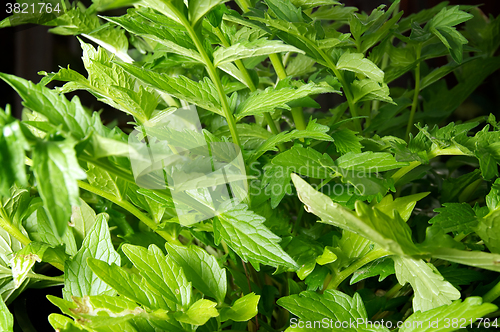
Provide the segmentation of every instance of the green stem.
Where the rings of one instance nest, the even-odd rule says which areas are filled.
[[[257,91],[257,89],[251,78],[249,73],[247,69],[241,60],[235,60],[236,65],[242,74],[246,84],[249,88],[251,92]],[[280,132],[273,120],[269,112],[265,112],[264,117],[271,130],[272,134],[278,135]],[[231,46],[225,36],[222,32],[218,26],[215,31],[221,42],[224,47],[229,47]],[[285,150],[284,146],[281,144],[279,144],[278,147],[281,152]]]
[[[62,276],[52,277],[34,273],[32,272],[28,272],[27,276],[31,279],[41,280],[58,282],[59,283],[64,283],[64,276]]]
[[[499,296],[500,298],[500,282],[499,282],[483,296],[483,302],[491,302],[495,301]]]
[[[406,134],[405,136],[405,140],[408,141],[410,133],[414,123],[414,118],[418,103],[418,99],[420,88],[420,66],[421,62],[418,62],[418,63],[415,70],[415,85],[414,96],[411,109],[410,116],[407,126]],[[420,43],[417,47],[416,53],[416,57],[417,61],[420,58],[421,54],[422,45]]]
[[[385,295],[385,297],[388,299],[392,299],[400,290],[404,286],[398,283],[392,287]]]
[[[370,251],[367,255],[366,255],[358,260],[342,271],[336,274],[328,284],[327,289],[336,289],[345,279],[351,275],[360,268],[370,262],[374,260],[391,254],[391,252],[381,248]]]
[[[284,80],[287,76],[286,71],[280,58],[278,54],[274,53],[269,55],[269,59],[270,59],[278,77],[280,80]]]
[[[78,180],[78,186],[83,189],[90,192],[102,197],[121,207],[129,212],[136,217],[150,228],[156,232],[157,225],[155,222],[144,214],[137,208],[129,202],[118,198],[115,196],[91,185],[85,182]],[[172,238],[168,236],[165,236],[164,232],[157,232],[166,240],[171,242]]]
[[[182,13],[169,1],[164,1],[164,4],[174,13],[185,28],[193,41],[204,62],[210,78],[216,87],[223,110],[223,112],[229,127],[233,141],[236,145],[241,146],[238,133],[237,134],[235,118],[232,113],[224,90],[219,76],[213,63],[204,48],[202,43],[190,23]]]
[[[23,234],[21,232],[18,228],[14,226],[10,218],[6,212],[3,206],[2,207],[0,203],[0,227],[1,227],[25,246],[32,242],[31,241],[31,240]]]

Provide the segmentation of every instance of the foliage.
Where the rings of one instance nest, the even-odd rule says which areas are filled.
[[[61,310],[47,318],[56,331],[299,331],[312,330],[373,331],[445,331],[497,327],[500,261],[500,125],[493,114],[452,122],[453,114],[500,65],[500,18],[487,17],[475,6],[448,6],[447,2],[403,18],[398,0],[365,13],[332,0],[239,0],[234,4],[218,0],[93,0],[89,9],[80,3],[50,0],[61,11],[48,15],[24,15],[19,11],[0,23],[0,28],[34,22],[52,27],[51,33],[79,36],[85,74],[66,67],[54,73],[43,72],[39,84],[1,72],[0,77],[22,97],[24,108],[22,120],[12,117],[9,104],[0,113],[0,312],[1,331],[23,330],[13,319],[11,302],[26,289],[65,285],[59,296],[48,295],[48,299]],[[130,116],[130,127],[109,127],[76,96],[69,100],[65,94],[83,89],[100,101]],[[45,275],[50,264],[61,276]],[[445,78],[453,76],[457,84],[449,89]],[[122,7],[121,17],[107,11]],[[488,278],[495,283],[481,285]]]

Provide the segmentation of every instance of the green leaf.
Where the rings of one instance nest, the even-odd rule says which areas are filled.
[[[474,251],[462,250],[453,248],[441,247],[437,245],[433,247],[428,246],[424,249],[429,250],[433,258],[441,259],[461,264],[484,269],[493,271],[500,272],[500,254],[495,254],[486,252],[478,251]]]
[[[390,216],[392,215],[395,210],[398,212],[402,219],[406,222],[408,221],[417,202],[430,194],[430,192],[421,193],[402,197],[399,197],[394,200],[392,195],[387,195],[376,205],[379,210]]]
[[[379,210],[376,206],[370,207],[360,201],[355,202],[356,213],[353,213],[342,206],[334,202],[327,196],[315,190],[296,174],[292,174],[292,179],[296,187],[299,199],[305,204],[305,210],[321,218],[321,222],[336,226],[349,231],[360,235],[376,243],[382,247],[394,253],[406,255],[412,255],[419,254],[420,251],[412,241],[410,228],[401,218],[397,212],[390,216]]]
[[[225,307],[220,310],[220,317],[221,323],[230,319],[236,322],[244,322],[249,320],[256,316],[258,312],[258,305],[260,297],[254,293],[250,293],[236,300],[230,308]]]
[[[314,178],[326,178],[330,176],[331,170],[328,168],[334,166],[334,164],[330,157],[326,154],[322,154],[311,148],[303,148],[295,145],[293,148],[277,155],[272,161],[272,165],[284,167],[288,173],[295,172],[305,176],[308,176]]]
[[[1,300],[0,298],[0,330],[2,331],[9,332],[13,332],[14,320],[13,316],[10,312],[2,298]]]
[[[175,77],[153,71],[142,69],[132,65],[126,64],[120,64],[127,72],[155,88],[172,95],[187,102],[192,103],[220,115],[223,115],[221,107],[217,95],[217,91],[213,83],[207,78],[200,82],[196,82],[184,76]]]
[[[174,316],[176,320],[182,323],[190,324],[195,325],[204,325],[210,318],[220,316],[216,308],[217,303],[204,299],[200,299],[189,307],[189,309],[185,312],[177,312]]]
[[[187,308],[190,304],[192,300],[192,288],[180,266],[170,257],[164,255],[158,247],[152,245],[147,249],[142,247],[125,244],[121,247],[123,251],[138,270],[148,286],[161,295],[172,310],[176,310],[177,305],[183,308]]]
[[[9,196],[11,186],[16,182],[23,186],[27,186],[27,181],[25,165],[25,149],[27,146],[27,142],[21,130],[19,122],[14,120],[10,115],[4,114],[0,108],[0,163],[2,166],[0,169],[0,196]]]
[[[21,97],[24,101],[24,106],[45,116],[49,122],[56,126],[62,126],[63,130],[79,140],[86,136],[91,125],[91,119],[82,106],[77,96],[75,96],[70,103],[63,95],[59,94],[55,91],[15,76],[6,74],[0,73],[0,78],[9,84]]]
[[[490,303],[483,303],[482,298],[480,297],[469,297],[462,302],[461,300],[455,301],[451,304],[423,312],[416,312],[406,319],[400,330],[402,332],[415,332],[454,331],[459,328],[446,323],[449,322],[465,322],[468,326],[478,319],[497,310],[497,306]]]
[[[489,250],[493,253],[500,254],[500,211],[495,211],[482,218],[480,218],[476,228],[476,232],[485,243]]]
[[[250,96],[239,105],[235,113],[238,120],[246,116],[260,114],[272,111],[276,108],[280,108],[288,110],[292,108],[286,104],[289,102],[303,98],[313,94],[340,92],[326,84],[320,84],[308,83],[296,89],[290,87],[278,88],[272,88],[270,87],[263,91],[256,91],[250,94]]]
[[[391,257],[383,257],[372,262],[368,264],[354,272],[350,281],[351,285],[368,278],[376,276],[379,276],[378,281],[381,282],[390,275],[395,274],[394,262]]]
[[[103,169],[104,168],[97,167],[90,163],[88,163],[87,178],[90,184],[114,196],[121,201],[126,190],[127,185],[124,180],[116,176],[111,174]]]
[[[394,104],[394,103],[390,95],[389,89],[386,83],[380,83],[370,79],[363,79],[361,80],[355,80],[351,87],[355,104],[356,103],[366,101],[375,100],[379,100]]]
[[[447,7],[442,8],[440,12],[435,15],[428,23],[430,27],[454,26],[467,21],[473,18],[473,15],[465,12],[459,9],[459,5],[447,8]]]
[[[442,229],[445,233],[452,232],[461,232],[468,233],[472,232],[478,223],[478,220],[472,207],[466,203],[444,203],[442,208],[438,208],[433,211],[440,213],[428,222],[435,227]]]
[[[291,22],[301,22],[304,20],[302,16],[302,11],[298,8],[289,0],[265,0],[266,3],[270,9],[279,19]]]
[[[214,65],[218,66],[225,63],[232,62],[236,60],[259,56],[285,52],[289,52],[304,53],[304,52],[296,48],[296,47],[284,44],[280,41],[276,40],[259,39],[252,41],[243,41],[228,47],[221,47],[216,50],[213,55],[214,57]]]
[[[429,263],[427,264],[422,260],[397,256],[393,256],[396,274],[398,280],[401,285],[405,285],[406,283],[410,283],[414,291],[415,295],[413,301],[413,310],[423,312],[445,305],[450,305],[452,301],[460,298],[460,293],[456,288],[443,278],[434,266]]]
[[[123,269],[115,264],[108,265],[108,263],[92,258],[88,258],[87,263],[90,268],[97,276],[100,279],[120,294],[147,307],[151,309],[158,309],[171,310],[171,303],[165,302],[163,297],[152,289],[149,285],[145,283],[144,279],[137,275],[127,272]]]
[[[336,166],[347,170],[362,171],[370,173],[375,172],[377,173],[400,168],[409,164],[402,162],[397,162],[393,155],[389,153],[369,151],[357,154],[350,152],[343,155],[335,161]]]
[[[497,179],[494,183],[491,188],[491,190],[487,196],[486,197],[486,203],[491,213],[492,212],[500,209],[500,179]]]
[[[213,8],[223,2],[225,0],[194,0],[189,2],[188,11],[189,9],[189,20],[193,26],[202,18]]]
[[[101,214],[96,217],[95,222],[83,241],[82,245],[76,256],[65,263],[65,286],[63,290],[63,297],[68,300],[73,296],[80,297],[87,295],[100,295],[102,294],[113,295],[114,291],[102,281],[97,278],[87,264],[87,258],[94,258],[110,264],[115,263],[120,264],[120,256],[115,250],[111,242],[111,238],[105,214]]]
[[[29,273],[36,262],[41,262],[43,256],[45,252],[49,247],[48,245],[36,242],[32,242],[16,253],[14,257],[11,262],[12,275],[14,282],[15,288],[19,288],[27,278]]]
[[[80,206],[74,206],[72,212],[71,218],[71,222],[70,226],[72,227],[75,237],[75,239],[79,247],[90,232],[97,219],[96,214],[92,208],[84,201],[80,198]]]
[[[350,71],[362,74],[374,81],[380,83],[384,83],[384,72],[379,68],[371,61],[364,57],[363,53],[354,53],[344,52],[340,58],[337,63],[337,69]]]
[[[305,130],[293,130],[289,132],[282,132],[269,138],[264,142],[252,153],[248,159],[250,163],[251,162],[256,160],[263,154],[267,151],[276,151],[275,147],[279,144],[297,139],[306,138],[312,138],[317,140],[326,141],[333,141],[332,137],[325,133],[330,129],[328,127],[320,124],[317,124],[315,119],[310,121],[309,121],[307,126]]]
[[[282,240],[263,225],[265,219],[247,208],[245,204],[239,204],[230,208],[231,200],[221,205],[220,210],[225,212],[220,213],[214,220],[214,227],[220,235],[220,238],[245,261],[256,262],[275,267],[282,266],[291,269],[297,269],[297,265],[285,251],[277,243]]]
[[[358,137],[354,131],[344,128],[340,128],[342,129],[335,130],[331,135],[338,152],[341,154],[345,154],[349,152],[357,153],[361,153],[362,146],[360,142],[361,138]]]
[[[192,283],[194,287],[206,295],[216,299],[219,303],[223,303],[226,294],[227,286],[226,270],[221,268],[214,256],[210,255],[204,250],[196,246],[185,247],[167,243],[166,247],[170,257],[181,267],[188,281]]]
[[[79,199],[79,189],[77,183],[77,179],[85,179],[86,175],[79,165],[73,148],[75,143],[69,139],[62,141],[39,141],[33,152],[33,166],[35,178],[38,184],[38,190],[44,203],[44,207],[50,220],[55,226],[59,236],[63,235],[67,227],[72,211],[72,205],[78,206],[80,202]]]
[[[339,291],[333,290],[327,290],[322,294],[310,291],[305,291],[299,294],[283,297],[277,300],[277,304],[283,307],[298,317],[304,322],[307,330],[307,322],[312,323],[316,320],[321,322],[324,318],[328,322],[326,327],[330,327],[330,320],[334,322],[346,322],[355,321],[358,319],[368,320],[366,310],[360,295],[357,292],[351,299],[351,297]],[[353,326],[355,327],[343,327],[342,330],[352,332],[369,330]],[[293,325],[286,331],[297,331]],[[385,328],[380,328],[375,331],[389,331]],[[295,319],[295,326],[298,323]],[[318,329],[317,324],[314,329]],[[313,326],[308,327],[313,329]]]

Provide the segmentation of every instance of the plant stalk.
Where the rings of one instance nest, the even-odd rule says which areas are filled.
[[[414,123],[414,118],[418,103],[418,98],[420,90],[420,68],[421,62],[418,62],[418,63],[415,70],[415,87],[413,100],[410,115],[409,121],[408,121],[405,139],[408,143],[410,133]],[[421,52],[422,46],[420,43],[417,47],[416,53],[416,57],[417,61],[421,56]]]
[[[500,282],[498,282],[495,286],[486,293],[483,297],[483,302],[491,302],[495,301],[499,296],[500,298]]]

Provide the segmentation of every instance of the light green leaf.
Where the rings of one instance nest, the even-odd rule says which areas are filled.
[[[425,197],[431,193],[429,192],[422,193],[401,197],[399,197],[394,200],[392,195],[388,195],[383,198],[376,206],[380,211],[390,216],[394,213],[392,212],[396,210],[404,221],[408,221],[415,206],[417,202]]]
[[[63,130],[77,139],[81,139],[85,137],[90,129],[91,119],[83,108],[77,96],[75,96],[70,103],[63,95],[59,94],[54,90],[49,89],[43,86],[34,84],[30,81],[11,75],[0,73],[0,78],[2,79],[14,88],[24,101],[24,106],[45,116],[51,124],[58,126],[62,126]]]
[[[384,83],[380,83],[370,79],[364,79],[360,80],[355,80],[351,86],[352,91],[355,103],[366,101],[375,100],[379,100],[394,104],[393,100],[390,96],[390,92],[388,86]]]
[[[150,287],[161,295],[170,306],[171,310],[176,310],[177,305],[183,308],[187,308],[190,304],[192,299],[191,295],[192,289],[191,284],[187,279],[181,267],[169,256],[166,257],[159,248],[154,245],[150,245],[148,249],[142,247],[125,244],[121,247],[123,251],[139,271],[144,280]]]
[[[43,255],[48,248],[48,245],[36,242],[32,242],[16,253],[14,257],[11,262],[12,275],[14,283],[16,289],[20,287],[26,279],[29,273],[36,262],[41,262]]]
[[[114,175],[112,175],[103,169],[104,168],[97,167],[90,163],[88,163],[87,178],[90,184],[114,196],[120,200],[124,197],[123,196],[126,191],[127,185],[124,180]]]
[[[151,289],[144,279],[137,275],[127,272],[123,269],[115,264],[108,265],[108,263],[92,258],[88,258],[87,263],[90,268],[98,277],[100,279],[120,294],[151,309],[158,309],[171,310],[171,303],[166,303],[161,295]]]
[[[220,310],[220,317],[221,323],[230,319],[234,321],[241,322],[247,321],[253,318],[258,312],[258,305],[260,297],[254,293],[250,293],[236,300],[233,305],[229,308],[225,307]]]
[[[83,241],[82,245],[76,256],[65,263],[65,286],[63,290],[63,294],[64,298],[69,300],[72,296],[81,297],[88,295],[114,294],[114,291],[94,274],[87,264],[87,258],[94,258],[110,264],[115,263],[120,264],[120,256],[115,250],[112,243],[105,214],[99,214],[92,227]]]
[[[497,179],[493,184],[491,190],[487,196],[486,197],[486,203],[491,213],[492,212],[500,209],[500,179]]]
[[[300,8],[296,8],[293,3],[289,0],[267,0],[265,1],[269,8],[279,19],[291,22],[301,22],[304,20],[302,16],[302,12]]]
[[[128,63],[132,63],[134,61],[127,53],[129,44],[124,30],[118,27],[112,27],[109,23],[100,26],[100,27],[90,32],[82,34],[84,36],[102,47],[114,55],[121,60]]]
[[[410,283],[414,292],[413,307],[414,311],[420,311],[424,312],[441,306],[451,304],[453,300],[459,299],[461,295],[459,291],[450,283],[444,279],[434,266],[429,263],[427,265],[423,260],[396,256],[392,256],[395,264],[396,277],[401,285],[405,285],[406,283]]]
[[[217,306],[217,303],[204,299],[200,299],[189,307],[189,309],[185,312],[180,311],[174,314],[177,321],[188,324],[197,325],[204,325],[210,318],[219,316],[219,313],[215,307]]]
[[[401,218],[398,213],[391,216],[389,216],[382,212],[376,207],[370,207],[360,201],[355,202],[356,213],[351,212],[339,204],[333,202],[331,198],[315,190],[296,174],[292,174],[292,179],[296,187],[299,199],[305,204],[305,210],[321,218],[322,222],[333,225],[357,234],[376,243],[390,252],[406,255],[412,255],[419,254],[420,251],[412,241],[410,228]]]
[[[96,214],[92,208],[84,201],[80,198],[80,206],[74,206],[72,212],[70,225],[73,229],[76,241],[79,247],[90,232],[92,228],[96,221]]]
[[[227,0],[193,0],[189,2],[188,13],[189,11],[189,20],[193,26],[202,18],[213,8],[221,3],[225,2]]]
[[[0,330],[6,332],[13,332],[14,320],[13,315],[12,315],[2,299],[0,299]]]
[[[51,325],[56,331],[58,330],[61,332],[77,332],[84,331],[76,325],[76,324],[72,319],[67,316],[66,316],[59,314],[50,314],[48,318],[48,320]]]
[[[316,119],[309,121],[309,122],[305,130],[293,130],[289,132],[282,132],[269,138],[264,142],[252,153],[248,159],[250,163],[256,160],[263,154],[267,151],[276,151],[276,147],[278,144],[302,138],[311,138],[323,141],[333,141],[333,138],[326,133],[329,129],[328,127],[316,123]]]
[[[225,63],[241,59],[277,53],[288,52],[304,53],[304,52],[292,46],[284,44],[280,41],[276,40],[258,39],[253,41],[242,41],[228,47],[221,47],[214,52],[214,65],[218,66]]]
[[[430,20],[428,24],[431,27],[454,26],[467,21],[473,18],[473,15],[465,12],[459,9],[459,6],[448,7],[450,8],[445,7]]]
[[[355,132],[351,130],[343,128],[336,130],[330,135],[334,141],[335,146],[340,154],[345,154],[349,152],[357,153],[361,153],[362,146],[360,142],[361,138],[357,136]]]
[[[155,88],[165,92],[187,102],[192,103],[223,116],[220,103],[217,97],[217,91],[213,83],[207,78],[201,82],[196,82],[184,76],[174,77],[154,71],[145,70],[132,65],[124,64],[120,64],[127,72]]]
[[[384,152],[376,152],[368,151],[361,153],[354,153],[350,152],[343,155],[335,161],[336,166],[347,170],[360,171],[364,171],[368,173],[377,173],[400,168],[409,164],[402,162],[397,162],[395,158],[392,154]]]
[[[472,207],[466,203],[444,203],[442,208],[433,209],[436,212],[440,213],[428,221],[433,227],[441,229],[445,232],[443,233],[454,232],[460,232],[471,233],[478,223],[478,220]]]
[[[181,267],[188,281],[192,283],[194,287],[206,295],[216,299],[219,303],[223,303],[226,293],[227,287],[226,270],[221,268],[214,256],[210,255],[204,250],[196,246],[185,247],[167,243],[166,247],[170,257]]]
[[[344,322],[355,321],[358,319],[368,320],[366,310],[361,297],[356,293],[352,298],[342,292],[335,290],[326,290],[322,295],[312,291],[305,291],[299,294],[283,297],[277,300],[277,304],[283,307],[299,318],[303,323],[326,320],[328,322],[327,327],[330,327],[330,319],[334,322]],[[368,331],[368,329],[363,328],[363,323],[360,328],[359,326],[342,328],[342,331],[351,332],[364,331]],[[381,328],[374,331],[390,331],[385,328]],[[293,329],[296,327],[291,327],[286,331],[301,331]],[[311,329],[318,330],[318,326],[310,326]],[[324,329],[329,331],[332,329]]]
[[[276,267],[281,266],[291,269],[297,269],[297,265],[285,251],[277,244],[282,239],[274,234],[263,224],[266,219],[247,209],[247,205],[241,204],[229,208],[232,202],[228,201],[221,205],[220,210],[225,212],[220,213],[214,220],[214,227],[221,237],[227,244],[234,251],[245,261],[256,262]]]
[[[380,83],[384,83],[384,72],[379,68],[371,61],[364,57],[364,55],[360,53],[354,53],[344,52],[340,58],[337,63],[337,69],[350,71],[365,75],[374,81]]]
[[[23,186],[27,186],[27,181],[25,165],[25,147],[27,147],[27,142],[21,130],[19,122],[14,120],[10,115],[6,114],[0,109],[0,163],[2,166],[0,170],[0,196],[9,196],[11,186],[16,182]]]
[[[476,232],[485,243],[489,250],[493,253],[500,254],[500,211],[495,211],[491,213],[484,217],[479,219],[479,222],[476,228]]]
[[[39,193],[44,203],[44,207],[50,220],[57,230],[59,236],[63,235],[67,227],[72,211],[72,205],[79,206],[79,189],[77,183],[77,179],[85,179],[86,175],[78,163],[74,149],[74,142],[69,139],[62,141],[39,141],[33,152],[33,166],[35,178],[37,181]]]
[[[493,271],[500,272],[500,254],[497,254],[479,251],[474,251],[462,250],[453,248],[439,247],[440,246],[430,247],[431,246],[424,248],[430,251],[431,255],[435,258],[470,266],[484,269]]]
[[[447,323],[456,321],[461,322],[465,322],[470,325],[479,318],[484,316],[497,310],[497,306],[490,303],[483,303],[482,298],[480,297],[469,297],[462,302],[461,300],[455,301],[451,304],[426,311],[427,312],[415,312],[409,317],[405,321],[400,329],[400,332],[441,332],[454,331],[459,328],[452,325]]]
[[[308,83],[296,89],[290,87],[278,88],[272,88],[270,87],[263,91],[255,91],[245,100],[239,105],[235,113],[238,120],[246,116],[259,114],[272,111],[276,108],[280,108],[290,110],[291,108],[286,104],[289,102],[306,97],[313,94],[339,92],[327,84],[320,84]]]
[[[314,178],[326,178],[333,172],[328,168],[334,166],[334,164],[330,157],[326,154],[322,154],[311,148],[303,148],[295,145],[292,149],[283,152],[278,155],[272,160],[272,164],[278,166],[286,167],[287,172],[295,172],[305,176],[308,176]]]

